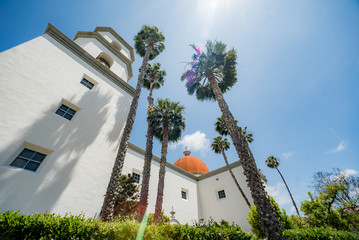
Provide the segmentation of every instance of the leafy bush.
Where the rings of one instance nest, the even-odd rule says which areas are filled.
[[[218,240],[222,239],[245,240],[256,239],[248,233],[243,232],[239,226],[235,225],[230,225],[225,221],[223,220],[219,223],[211,220],[206,223],[195,223],[195,225],[191,226],[187,224],[185,225],[164,225],[160,228],[161,236],[165,238],[163,239],[183,240],[181,239],[188,240],[194,239],[199,240],[205,240],[209,239]]]
[[[116,239],[120,240],[135,239],[140,223],[127,219],[119,219],[109,222],[104,222],[90,218],[86,218],[83,216],[77,216],[67,215],[63,217],[59,215],[51,214],[47,213],[43,214],[23,215],[16,211],[9,211],[0,214],[0,235],[2,240],[25,239],[67,239]],[[171,225],[167,224],[159,225],[148,225],[145,232],[143,239],[169,240],[192,239],[232,239],[237,240],[248,239],[252,239],[252,236],[242,231],[238,226],[230,225],[224,221],[218,223],[211,221],[206,224],[198,224],[194,226],[184,225]]]
[[[283,233],[284,236],[290,239],[297,240],[329,240],[327,239],[336,240],[355,240],[359,239],[359,233],[357,232],[339,231],[326,228],[322,227],[323,228],[305,228],[285,230]]]
[[[257,210],[256,206],[252,205],[250,208],[250,211],[248,215],[247,219],[251,227],[252,233],[261,238],[264,238],[264,234],[262,228],[261,228]],[[284,229],[290,229],[294,227],[292,220],[289,218],[284,209],[280,210],[279,206],[275,201],[273,197],[269,196],[269,199],[277,214],[282,225]]]

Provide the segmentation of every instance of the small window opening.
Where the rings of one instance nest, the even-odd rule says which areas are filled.
[[[188,200],[187,199],[187,192],[182,190],[181,193],[182,199]]]
[[[10,165],[11,166],[19,168],[21,168],[35,172],[43,161],[45,159],[46,155],[35,151],[29,150],[31,149],[24,148],[24,149],[16,158]]]
[[[57,109],[56,114],[57,114],[63,117],[68,120],[71,120],[75,114],[76,112],[75,110],[71,108],[66,106],[66,105],[63,104]]]
[[[219,199],[227,198],[226,197],[226,195],[224,190],[220,190],[219,192],[218,190],[218,195]]]
[[[83,78],[80,83],[86,87],[91,90],[94,86],[94,84],[87,80],[88,79]]]
[[[140,175],[136,173],[131,174],[133,175],[133,179],[134,178],[136,183],[139,184],[140,182]]]

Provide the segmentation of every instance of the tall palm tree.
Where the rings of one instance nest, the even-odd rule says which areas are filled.
[[[255,161],[252,153],[249,147],[248,143],[252,143],[253,141],[253,134],[251,133],[247,133],[247,127],[244,127],[242,130],[242,127],[238,127],[238,131],[239,131],[242,137],[245,147],[248,152],[250,158],[252,158],[252,161]],[[227,136],[229,133],[225,124],[224,118],[222,114],[221,117],[218,117],[216,122],[215,125],[216,126],[215,130],[220,134],[223,136]],[[236,125],[238,122],[236,119],[235,121]]]
[[[157,105],[151,113],[149,117],[154,126],[154,133],[155,137],[162,141],[161,155],[158,186],[154,219],[155,217],[155,222],[159,223],[160,221],[162,208],[164,187],[165,171],[168,141],[176,141],[181,138],[181,134],[185,127],[185,120],[182,114],[183,114],[184,107],[178,102],[172,102],[167,99],[159,99]]]
[[[216,136],[218,137],[214,138],[213,142],[211,145],[213,151],[218,154],[222,154],[225,161],[227,167],[238,189],[249,207],[251,206],[250,202],[249,201],[239,184],[232,170],[229,165],[225,151],[229,149],[230,148],[230,144],[227,140],[227,138],[222,139],[222,136]]]
[[[266,160],[265,162],[268,167],[274,169],[276,169],[281,177],[284,183],[291,198],[293,204],[296,210],[298,216],[300,216],[300,214],[296,204],[294,200],[287,184],[283,176],[279,170],[278,168],[279,164],[279,159],[278,159],[273,156],[269,156]]]
[[[245,146],[247,142],[243,140],[233,116],[222,94],[232,87],[237,80],[236,75],[236,60],[237,56],[234,49],[227,51],[224,43],[217,41],[214,42],[208,41],[206,45],[206,52],[202,52],[192,44],[192,46],[196,52],[193,56],[192,61],[188,64],[192,67],[183,73],[181,80],[187,80],[186,85],[187,90],[190,95],[196,93],[197,100],[216,100],[223,115],[228,131],[242,164],[254,202],[257,207],[262,229],[269,239],[282,239],[282,226],[270,202],[263,183],[260,178],[254,158],[251,158]]]
[[[143,59],[139,74],[136,88],[127,118],[125,126],[123,130],[122,136],[112,172],[105,196],[100,215],[103,221],[110,221],[113,217],[114,207],[119,187],[119,182],[123,166],[128,144],[136,114],[139,99],[148,61],[153,59],[164,50],[164,46],[163,42],[165,38],[161,32],[159,31],[157,27],[144,25],[139,32],[134,38],[136,51]]]
[[[147,135],[146,143],[146,147],[144,160],[143,175],[141,187],[140,199],[138,207],[138,212],[137,220],[140,221],[145,213],[146,208],[148,203],[148,197],[149,185],[151,166],[152,155],[153,141],[153,129],[152,125],[150,121],[148,121]],[[162,86],[164,82],[164,78],[166,75],[166,71],[160,69],[160,63],[155,63],[152,67],[149,63],[147,66],[147,70],[146,74],[144,78],[144,82],[143,87],[149,90],[149,96],[147,97],[148,103],[148,117],[150,112],[153,108],[153,103],[152,92],[154,89],[158,89]]]

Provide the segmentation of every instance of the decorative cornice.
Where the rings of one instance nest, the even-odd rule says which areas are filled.
[[[132,61],[129,59],[117,49],[110,44],[102,35],[97,32],[88,32],[78,31],[76,35],[73,40],[75,40],[78,38],[87,38],[96,39],[116,56],[126,64],[128,71],[129,75],[129,79],[133,77],[132,64],[133,61]]]
[[[204,175],[197,176],[178,167],[172,164],[167,162],[166,166],[192,179],[198,181],[203,180],[205,179],[221,173],[228,171],[228,170],[227,166],[222,167],[208,173],[202,174]],[[128,146],[128,147],[144,156],[146,151],[142,148],[130,142],[129,141]],[[237,162],[234,162],[229,165],[231,169],[238,167],[242,165],[240,161],[235,161]],[[160,158],[158,156],[154,155],[153,154],[152,160],[155,160],[156,162],[160,162]],[[266,180],[262,177],[261,175],[262,180]]]
[[[168,162],[166,163],[166,167],[170,168],[192,179],[197,181],[198,179],[196,176],[174,165]],[[128,143],[128,147],[144,156],[145,152],[145,150],[138,146],[130,142]],[[153,160],[159,163],[160,162],[160,158],[158,156],[154,155],[153,154],[152,160]]]
[[[110,27],[96,27],[94,31],[97,32],[108,32],[112,34],[117,40],[123,44],[126,48],[130,50],[131,59],[132,63],[135,61],[134,52],[133,47],[129,44],[115,31]]]
[[[51,24],[49,23],[45,31],[45,33],[61,44],[81,59],[83,60],[96,70],[105,76],[113,82],[132,96],[134,96],[135,90],[134,88],[121,78],[110,70],[105,67],[92,56],[83,49],[64,34]]]
[[[218,174],[228,171],[228,170],[227,166],[223,166],[225,167],[222,167],[213,171],[211,171],[207,173],[200,176],[198,176],[198,180],[202,180]],[[232,163],[229,165],[232,170],[234,168],[242,165],[240,161],[235,161],[237,162]]]

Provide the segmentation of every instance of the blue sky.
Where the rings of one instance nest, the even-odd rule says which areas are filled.
[[[297,204],[307,198],[307,192],[313,190],[310,186],[315,171],[329,171],[336,166],[358,177],[359,132],[359,1],[344,0],[292,1],[278,0],[266,1],[238,0],[128,1],[111,0],[95,1],[4,1],[0,2],[0,52],[41,35],[49,22],[72,39],[78,31],[93,31],[96,26],[110,26],[132,45],[134,36],[144,24],[157,26],[166,36],[166,50],[156,59],[168,73],[164,87],[154,93],[154,97],[168,97],[173,101],[179,101],[184,105],[187,124],[182,140],[169,148],[168,161],[173,163],[180,157],[185,146],[206,163],[211,171],[225,165],[222,157],[211,152],[209,144],[216,135],[213,125],[220,113],[217,102],[199,102],[192,96],[188,96],[180,77],[185,67],[185,62],[190,61],[193,52],[188,44],[193,43],[203,47],[207,40],[221,40],[238,53],[238,82],[225,96],[231,111],[242,126],[246,126],[254,135],[254,142],[250,144],[258,165],[267,177],[270,192],[287,212],[292,213],[292,206],[288,195],[277,172],[265,166],[264,161],[271,154],[281,159],[279,168],[287,181]],[[146,93],[144,89],[140,102],[131,141],[144,149],[145,143]],[[134,86],[142,59],[136,54],[134,75],[129,84]],[[230,161],[237,161],[233,146],[227,153]],[[153,153],[160,155],[160,143],[156,141]]]

